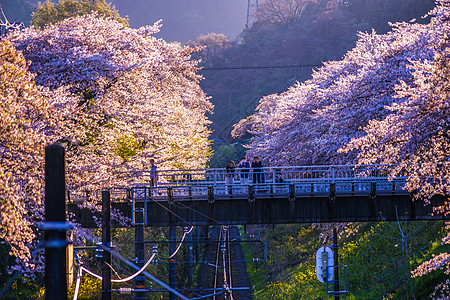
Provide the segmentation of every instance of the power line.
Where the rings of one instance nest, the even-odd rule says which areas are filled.
[[[200,211],[194,209],[180,202],[175,202],[175,204],[183,206],[183,207],[192,211],[209,219],[214,222],[215,222],[219,225],[224,225],[224,224],[209,216],[200,212]]]
[[[226,67],[218,67],[202,68],[201,71],[205,70],[207,71],[228,70],[242,70],[263,69],[276,69],[297,68],[307,68],[320,67],[324,65],[320,64],[304,64],[302,65],[292,65],[272,66],[256,66]]]
[[[181,294],[176,290],[171,287],[160,280],[146,271],[144,270],[140,273],[149,279],[155,282],[176,295],[180,298],[185,300],[189,300],[190,299]],[[97,246],[110,253],[117,258],[129,266],[139,272],[141,268],[135,264],[130,261],[126,259],[121,255],[115,251],[104,245],[100,243],[101,244],[97,244]],[[93,238],[86,234],[81,231],[78,233],[88,240],[93,240],[91,239]]]
[[[194,227],[192,225],[190,230],[185,230],[185,231],[181,239],[177,248],[169,257],[165,257],[158,255],[159,258],[166,259],[170,259],[174,257],[180,249],[182,245],[187,234],[191,233]]]
[[[180,216],[174,212],[170,209],[166,207],[160,203],[158,203],[160,202],[152,199],[151,200],[151,201],[157,204],[162,207],[162,208],[166,210],[171,214],[175,216],[190,226],[194,227],[192,226],[195,226],[190,222]]]

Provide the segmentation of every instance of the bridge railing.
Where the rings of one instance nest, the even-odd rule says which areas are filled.
[[[256,171],[252,169],[244,169],[236,168],[233,173],[227,173],[225,168],[198,169],[188,170],[158,170],[158,186],[177,186],[194,185],[198,186],[207,185],[218,185],[225,184],[225,177],[231,175],[235,184],[240,184],[242,175],[248,174],[250,183],[254,182],[255,174],[259,173],[263,183],[285,183],[308,182],[326,182],[363,180],[372,181],[386,181],[392,166],[384,165],[368,165],[364,166],[344,165],[331,165],[329,166],[293,166],[271,167],[265,167],[260,171]],[[133,182],[145,184],[150,182],[150,171],[123,172],[123,175],[129,177]]]
[[[404,189],[405,181],[401,180],[391,181],[361,181],[330,182],[308,182],[286,183],[266,183],[245,185],[243,184],[200,186],[195,185],[175,186],[162,186],[154,187],[147,185],[136,186],[132,188],[133,198],[139,200],[147,199],[167,201],[167,199],[178,200],[186,199],[207,200],[236,198],[249,199],[267,198],[320,197],[333,195],[340,196],[358,196],[405,194],[409,193]]]
[[[253,186],[255,191],[270,191],[287,194],[289,190],[289,185],[294,185],[296,193],[304,194],[309,193],[330,192],[330,183],[335,183],[336,193],[349,191],[358,192],[365,192],[371,190],[371,182],[376,182],[376,191],[402,190],[406,177],[396,177],[397,182],[392,183],[387,179],[393,166],[385,165],[365,165],[361,166],[349,165],[323,165],[321,166],[294,166],[264,167],[261,171],[261,183],[254,182],[256,172],[250,168],[246,170],[235,168],[232,187],[233,192],[239,191],[243,194],[248,193],[248,185],[244,185],[241,179],[241,175],[248,174],[249,178],[248,184]],[[208,194],[208,187],[213,187],[213,195],[227,194],[229,189],[225,183],[226,172],[225,168],[210,169],[172,170],[158,170],[158,181],[157,188],[153,189],[157,195],[167,196],[168,188],[171,187],[174,195],[190,195],[199,196]],[[126,183],[121,188],[111,189],[111,199],[122,200],[131,199],[131,187],[150,187],[150,171],[142,171],[135,171],[123,172],[119,174]],[[86,200],[101,199],[101,191],[79,191],[68,194],[68,200],[72,202],[82,202]]]

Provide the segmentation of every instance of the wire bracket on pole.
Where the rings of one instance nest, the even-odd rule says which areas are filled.
[[[70,223],[62,222],[42,222],[38,223],[38,229],[43,231],[62,232],[66,232],[66,230],[69,230],[74,229],[74,225]],[[50,239],[52,240],[48,240],[41,242],[40,241],[40,246],[44,248],[64,248],[68,246],[69,242],[64,239]]]

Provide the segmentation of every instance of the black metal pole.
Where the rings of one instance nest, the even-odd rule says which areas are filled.
[[[45,255],[46,259],[45,268],[45,299],[49,300],[53,300],[67,299],[66,259],[66,247],[67,245],[65,228],[56,228],[65,222],[65,169],[64,158],[65,152],[63,147],[59,145],[50,145],[45,148],[45,219],[47,227],[45,234]]]
[[[200,242],[199,244],[200,238],[200,234],[201,228],[200,226],[196,226],[194,230],[195,239],[196,243],[195,248],[195,259],[197,263],[200,259],[201,261],[200,248]]]
[[[144,217],[145,209],[144,202],[136,202],[135,223],[135,247],[136,263],[139,267],[143,266],[145,262],[144,247],[144,226],[145,226],[144,222],[145,218]],[[135,279],[135,289],[145,289],[145,276],[141,275],[137,275]],[[134,299],[145,299],[145,292],[135,292]]]
[[[194,266],[193,260],[193,232],[192,232],[187,235],[188,240],[188,248],[189,246],[188,253],[188,262],[189,260],[188,267],[188,287],[191,288],[193,287]]]
[[[103,191],[102,194],[102,241],[103,245],[107,247],[111,247],[111,220],[110,197],[110,191]],[[111,300],[112,296],[111,273],[111,265],[112,261],[111,257],[111,253],[107,251],[102,251],[102,257],[103,261],[102,268],[102,300]]]
[[[338,258],[338,250],[337,235],[337,231],[335,227],[334,226],[333,232],[334,252],[334,262],[335,268],[334,266],[335,282],[334,286],[335,296],[335,300],[337,300],[340,298],[338,293],[336,292],[339,292],[339,269],[337,266],[339,265]]]
[[[173,255],[169,260],[169,264],[168,268],[169,274],[169,286],[174,289],[176,289],[177,283],[177,270],[176,255]],[[170,226],[169,229],[169,241],[172,241],[169,245],[169,255],[171,255],[175,252],[177,247],[176,240],[176,226]],[[173,293],[169,292],[169,300],[176,300],[177,296]]]

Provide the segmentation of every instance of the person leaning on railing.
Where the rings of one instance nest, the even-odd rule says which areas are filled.
[[[226,167],[225,179],[225,183],[228,187],[228,192],[231,193],[231,185],[234,184],[234,172],[236,167],[234,162],[232,159]]]
[[[262,183],[262,163],[263,162],[259,161],[259,156],[254,156],[254,159],[251,165],[251,166],[253,170],[253,183],[259,184],[257,183]]]
[[[247,159],[245,155],[244,157],[242,157],[238,167],[240,170],[240,184],[247,185],[249,184],[249,179],[250,163]]]

